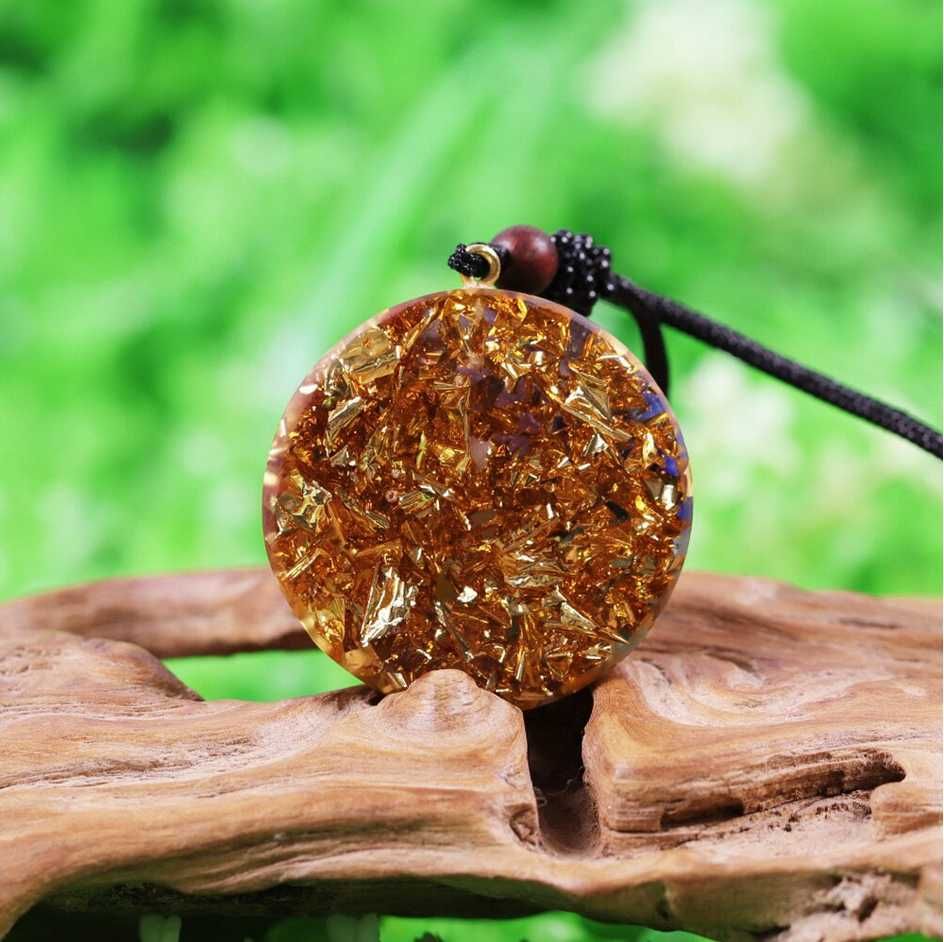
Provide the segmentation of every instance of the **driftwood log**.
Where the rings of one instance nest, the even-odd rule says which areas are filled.
[[[276,703],[204,701],[166,670],[157,657],[309,646],[267,572],[250,570],[101,583],[6,603],[0,612],[0,935],[38,902],[52,910],[242,914],[345,911],[496,916],[560,907],[600,919],[695,931],[724,939],[864,940],[906,931],[940,932],[941,771],[940,610],[937,602],[802,591],[765,581],[687,574],[651,638],[593,691],[526,715],[454,672],[436,672],[385,700],[362,688]]]

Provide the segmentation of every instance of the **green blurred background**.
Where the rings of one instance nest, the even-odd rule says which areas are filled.
[[[649,287],[684,299],[771,346],[941,425],[941,52],[939,3],[921,0],[680,0],[553,2],[338,0],[74,0],[66,5],[0,0],[0,423],[0,595],[7,597],[100,577],[264,563],[259,517],[261,473],[275,424],[298,379],[323,351],[365,317],[396,301],[457,283],[443,262],[456,242],[484,239],[513,222],[585,230],[613,248],[617,268]],[[931,457],[682,338],[672,335],[673,400],[692,454],[698,508],[689,566],[876,593],[941,592],[940,466]],[[315,652],[264,657],[177,663],[175,669],[206,696],[271,697],[309,693],[348,681]],[[603,930],[562,915],[532,924],[540,939],[595,939]],[[519,939],[531,924],[447,929],[446,939]],[[627,316],[601,309],[596,319],[639,348]],[[387,920],[385,942],[408,937],[402,923]]]

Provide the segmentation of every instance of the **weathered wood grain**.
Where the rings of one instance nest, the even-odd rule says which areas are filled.
[[[941,751],[939,603],[802,591],[763,581],[687,574],[653,635],[595,690],[526,716],[455,672],[431,673],[404,692],[381,700],[362,688],[278,703],[205,702],[175,679],[148,650],[162,656],[299,646],[306,642],[267,573],[250,570],[103,583],[5,604],[0,616],[0,932],[40,900],[58,908],[236,913],[344,911],[500,915],[546,908],[568,908],[597,918],[692,930],[729,939],[868,939],[905,931],[940,932]]]
[[[257,650],[311,648],[312,642],[284,601],[277,583],[267,569],[236,569],[167,576],[109,580],[17,599],[0,605],[0,623],[5,630],[41,628],[66,631],[86,637],[108,638],[136,643],[160,658],[194,655],[216,655]]]

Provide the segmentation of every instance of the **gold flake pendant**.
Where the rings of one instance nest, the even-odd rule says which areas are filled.
[[[264,486],[264,532],[271,566],[293,610],[320,649],[364,682],[385,693],[404,688],[425,671],[453,667],[526,710],[580,689],[625,655],[643,638],[669,597],[685,557],[693,512],[687,454],[676,420],[645,368],[620,342],[580,315],[551,301],[475,283],[405,302],[366,322],[316,364],[287,406],[271,451]]]

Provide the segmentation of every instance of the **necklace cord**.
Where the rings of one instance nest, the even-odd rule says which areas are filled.
[[[666,325],[727,353],[755,368],[847,413],[859,417],[912,443],[940,459],[944,450],[941,433],[907,413],[850,387],[771,350],[749,337],[679,302],[647,290],[625,277],[612,272],[610,250],[595,244],[590,236],[560,230],[551,237],[557,250],[558,266],[552,281],[538,295],[567,306],[588,317],[595,303],[602,298],[628,312],[634,319],[640,332],[647,369],[667,396],[669,388],[669,364],[661,326]],[[449,268],[469,277],[484,277],[489,263],[479,255],[470,252],[460,243],[448,261]],[[491,243],[504,266],[511,256],[508,247]]]

